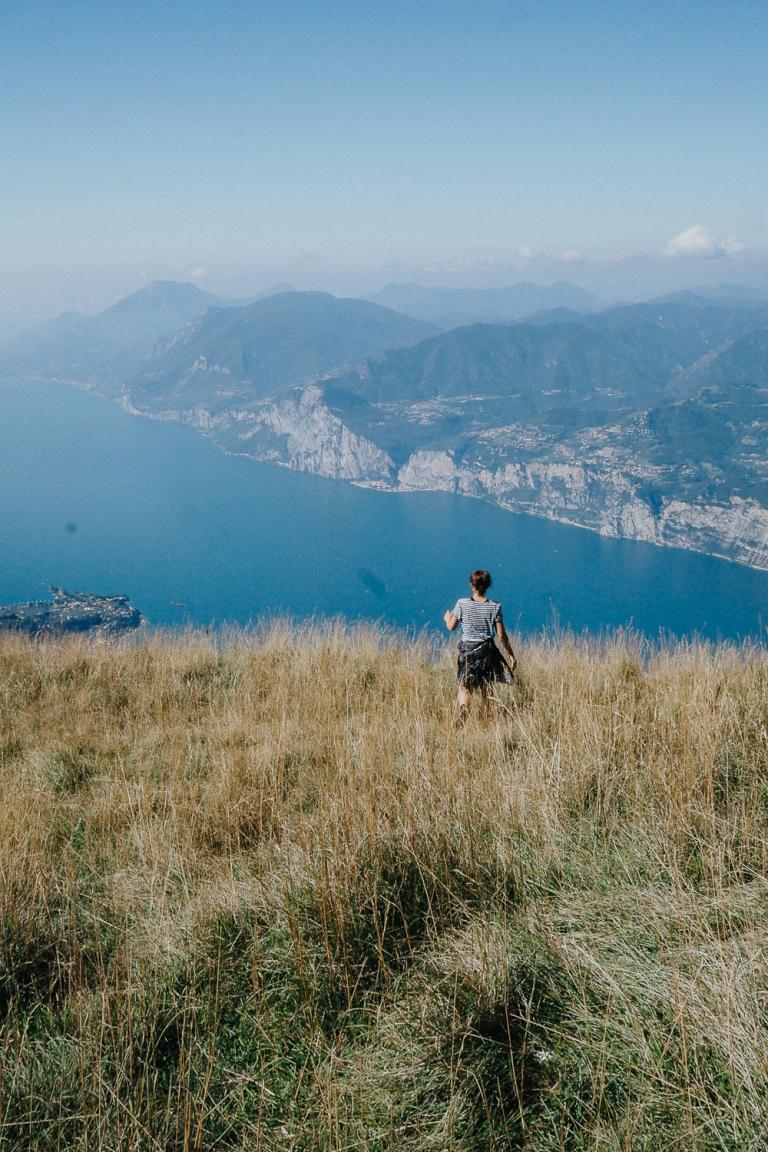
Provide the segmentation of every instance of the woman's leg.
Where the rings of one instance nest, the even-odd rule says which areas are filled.
[[[452,722],[452,729],[462,726],[466,720],[468,715],[471,697],[471,691],[464,685],[459,685],[457,695]]]

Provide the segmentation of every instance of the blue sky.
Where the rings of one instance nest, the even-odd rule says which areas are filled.
[[[695,263],[723,280],[754,272],[767,247],[768,4],[761,2],[609,2],[486,0],[399,3],[209,0],[6,1],[3,5],[3,65],[0,77],[0,222],[0,316],[97,306],[155,276],[195,279],[214,290],[250,291],[279,279],[339,291],[371,290],[391,278],[484,284],[519,279],[586,278],[621,257],[648,253],[672,275]]]

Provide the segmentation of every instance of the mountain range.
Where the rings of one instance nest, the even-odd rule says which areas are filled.
[[[75,312],[67,312],[51,320],[18,333],[0,345],[0,371],[5,375],[35,375],[66,379],[101,388],[120,388],[123,381],[138,370],[160,339],[175,332],[213,306],[246,306],[273,293],[292,288],[286,285],[244,300],[228,300],[202,291],[194,284],[157,280],[92,317]]]
[[[169,401],[186,409],[202,404],[218,410],[285,392],[289,388],[390,349],[414,344],[437,331],[436,327],[362,300],[342,300],[325,293],[285,292],[242,307],[212,308],[157,345],[150,363],[130,383],[130,392],[141,404],[166,406]]]
[[[768,300],[732,291],[678,294],[643,303],[580,312],[561,300],[521,321],[440,328],[371,300],[338,299],[325,293],[278,292],[250,302],[221,301],[189,285],[153,284],[93,318],[68,315],[0,347],[0,374],[57,376],[113,396],[132,412],[190,423],[231,451],[321,474],[390,489],[442,489],[491,500],[513,510],[543,515],[608,534],[692,548],[768,568]]]
[[[32,375],[63,379],[118,395],[128,380],[143,379],[148,390],[187,388],[190,398],[196,394],[190,380],[202,371],[204,361],[218,366],[218,375],[226,375],[230,384],[258,379],[260,391],[267,392],[391,348],[406,345],[439,331],[433,326],[363,300],[340,300],[326,293],[298,293],[288,285],[242,300],[231,301],[201,291],[195,285],[162,281],[147,286],[92,318],[70,312],[15,336],[0,346],[0,372],[4,375]]]
[[[444,329],[459,327],[474,323],[500,323],[517,320],[539,311],[565,308],[584,313],[602,309],[606,303],[592,294],[566,281],[558,281],[548,286],[541,286],[527,281],[503,288],[481,289],[466,289],[439,287],[427,287],[415,284],[391,284],[367,299],[418,319],[429,321]]]

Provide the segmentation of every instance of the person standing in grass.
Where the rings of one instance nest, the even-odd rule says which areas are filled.
[[[471,597],[460,597],[452,611],[446,611],[444,618],[447,629],[452,632],[461,625],[461,639],[459,644],[457,678],[458,690],[454,720],[455,724],[463,723],[467,716],[472,692],[479,689],[486,704],[490,685],[499,682],[510,682],[517,662],[504,626],[502,605],[486,596],[492,582],[488,570],[475,570],[470,574]],[[504,650],[508,658],[506,661],[500,648]]]

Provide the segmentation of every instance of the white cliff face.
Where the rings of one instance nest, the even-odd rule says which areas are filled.
[[[370,441],[353,433],[322,403],[322,393],[316,387],[309,387],[297,395],[267,407],[255,415],[253,426],[241,436],[246,450],[250,440],[254,445],[265,438],[285,438],[282,460],[293,468],[333,478],[358,481],[388,481],[394,465],[388,455]]]
[[[694,532],[702,550],[726,558],[737,558],[742,562],[758,568],[768,569],[768,511],[755,501],[732,497],[728,504],[696,506],[673,500],[664,509],[661,517],[665,542],[680,547],[690,546],[683,542]]]
[[[261,460],[278,462],[293,468],[332,478],[389,486],[394,466],[389,456],[369,440],[352,432],[323,403],[321,389],[311,386],[282,400],[243,410],[229,409],[220,414],[213,414],[201,407],[178,411],[174,410],[146,412],[136,407],[126,393],[120,402],[127,412],[137,415],[148,415],[158,420],[183,422],[212,437],[226,449]]]
[[[526,502],[533,499],[565,512],[583,512],[589,509],[591,496],[591,471],[580,464],[534,462],[522,464],[507,464],[497,470],[484,469],[481,475],[483,485],[498,499],[516,500]]]
[[[534,511],[540,515],[550,515],[559,519],[582,519],[597,507],[595,478],[590,469],[577,464],[534,462],[519,464],[506,463],[495,469],[486,465],[457,464],[449,452],[420,451],[414,454],[398,472],[398,482],[402,489],[439,489],[490,499],[505,506]]]
[[[457,466],[452,455],[444,451],[420,451],[413,454],[399,470],[397,476],[398,486],[403,490],[436,490],[458,492],[464,491],[464,485],[471,483],[471,472]]]
[[[664,543],[663,526],[648,505],[633,493],[623,501],[616,501],[614,521],[617,529],[614,534],[607,530],[607,525],[602,528],[602,535],[614,535],[619,538],[635,539],[657,544]]]

